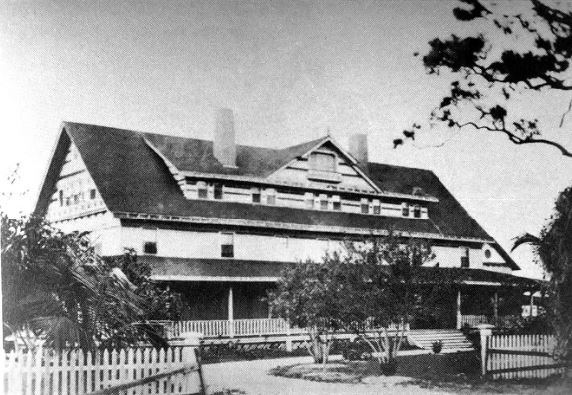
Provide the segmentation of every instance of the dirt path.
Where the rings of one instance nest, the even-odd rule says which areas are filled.
[[[230,394],[267,395],[275,394],[280,395],[309,394],[323,395],[336,394],[394,394],[398,393],[417,394],[443,394],[451,392],[446,392],[424,389],[418,386],[404,383],[411,379],[403,377],[383,377],[372,379],[366,383],[354,384],[314,382],[303,380],[277,377],[266,374],[269,370],[275,367],[299,363],[310,363],[312,358],[306,357],[293,358],[234,362],[204,365],[205,379],[208,386],[209,394],[224,390],[235,390]]]

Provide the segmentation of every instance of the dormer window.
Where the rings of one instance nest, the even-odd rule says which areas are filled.
[[[313,170],[327,172],[336,172],[336,165],[335,161],[336,159],[335,155],[327,153],[320,152],[316,152],[311,154],[310,159],[310,169]]]
[[[306,193],[305,196],[305,207],[308,209],[313,209],[314,207],[314,197],[313,193]]]
[[[381,210],[380,201],[376,199],[376,200],[373,201],[373,214],[375,215],[379,215],[381,214]]]
[[[407,217],[409,217],[409,205],[407,203],[403,203],[402,206],[402,216]]]
[[[223,198],[223,185],[219,183],[215,183],[214,186],[214,199],[218,200],[222,200]]]
[[[252,188],[251,192],[252,194],[252,202],[255,203],[261,203],[261,193],[259,188]]]
[[[421,210],[420,206],[416,205],[414,208],[413,212],[414,216],[414,218],[420,218],[421,216]]]
[[[341,211],[341,201],[340,196],[336,195],[335,194],[332,198],[332,207],[334,211]]]
[[[208,197],[208,190],[206,182],[202,181],[199,181],[197,184],[198,198],[201,199],[207,199]]]
[[[328,200],[327,195],[323,194],[321,194],[320,197],[320,209],[323,210],[327,210],[328,208]]]
[[[274,189],[267,189],[266,192],[266,201],[268,205],[275,205],[276,203],[276,190]]]
[[[365,199],[365,198],[361,200],[361,204],[360,205],[361,209],[361,213],[364,214],[369,214],[369,203],[368,199]]]

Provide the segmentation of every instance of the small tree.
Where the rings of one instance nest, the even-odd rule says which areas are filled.
[[[438,314],[440,309],[448,304],[437,301],[447,293],[439,292],[443,283],[437,274],[429,281],[424,281],[418,268],[435,258],[429,245],[425,242],[391,236],[384,238],[371,239],[361,242],[347,243],[347,254],[342,265],[343,270],[337,272],[340,302],[343,308],[340,315],[340,324],[343,328],[356,334],[368,344],[379,362],[381,369],[389,373],[395,366],[395,358],[406,336],[407,326],[414,316]]]
[[[338,323],[340,307],[337,286],[335,279],[335,274],[339,268],[340,257],[336,254],[331,257],[326,255],[322,263],[317,263],[310,260],[299,262],[283,271],[276,290],[269,292],[269,303],[272,312],[285,319],[291,324],[306,330],[310,340],[306,347],[316,363],[326,363],[332,343],[333,334],[338,328]]]
[[[554,213],[548,222],[541,231],[539,237],[528,234],[523,235],[516,239],[513,249],[522,244],[529,243],[533,245],[538,260],[548,275],[548,281],[543,291],[547,296],[547,317],[557,338],[559,359],[572,360],[572,186],[562,191],[556,201]]]

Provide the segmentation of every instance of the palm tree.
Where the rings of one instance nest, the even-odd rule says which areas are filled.
[[[147,300],[135,293],[135,287],[118,268],[114,268],[98,256],[84,233],[77,232],[66,234],[54,228],[40,218],[20,219],[11,219],[2,213],[1,246],[3,306],[3,325],[15,336],[24,333],[30,333],[43,339],[53,347],[79,346],[83,348],[106,347],[116,347],[140,341],[151,341],[157,344],[165,344],[157,328],[145,322]]]
[[[556,335],[561,359],[572,359],[572,187],[568,187],[560,193],[556,201],[554,212],[538,236],[525,234],[517,238],[514,243],[513,250],[523,244],[531,244],[540,263],[549,277],[546,289],[549,307],[547,312],[550,323]]]

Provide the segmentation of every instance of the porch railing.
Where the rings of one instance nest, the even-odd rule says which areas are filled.
[[[493,316],[483,315],[461,315],[461,327],[467,325],[471,326],[475,326],[479,324],[490,324],[494,325],[498,327],[506,327],[511,321],[515,319],[515,316],[509,315],[499,316],[495,319]]]
[[[462,315],[461,318],[461,327],[468,325],[469,326],[475,326],[479,324],[483,324],[490,323],[489,321],[491,321],[489,317],[485,315]]]
[[[236,319],[231,321],[227,320],[203,320],[181,321],[154,321],[164,326],[169,337],[178,337],[185,332],[197,332],[208,338],[219,337],[250,336],[283,335],[291,335],[304,333],[304,329],[290,326],[286,320],[279,318],[262,318],[258,319]],[[393,325],[388,328],[390,330],[398,330],[398,325]],[[376,330],[373,327],[369,330]]]

